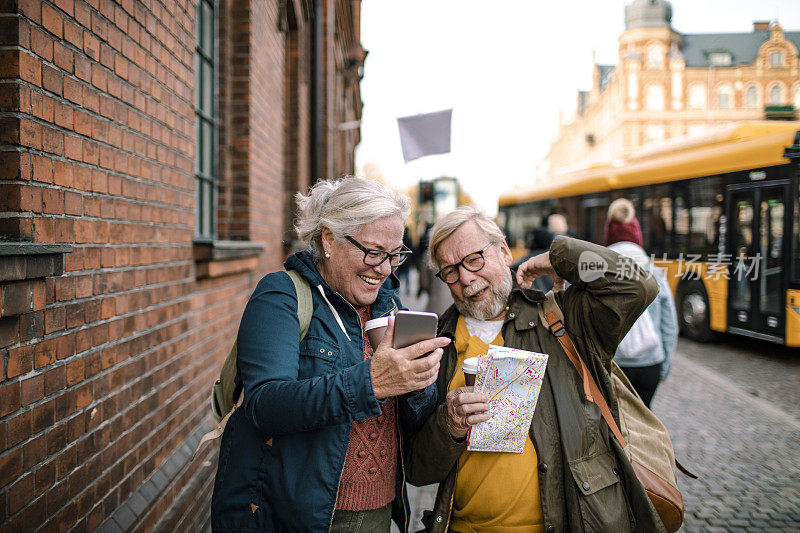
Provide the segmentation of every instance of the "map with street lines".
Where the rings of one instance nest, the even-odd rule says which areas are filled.
[[[545,373],[548,355],[506,347],[491,345],[487,354],[478,356],[478,370],[475,385],[475,390],[489,395],[491,419],[471,427],[468,440],[468,450],[501,452],[522,453],[526,440]]]

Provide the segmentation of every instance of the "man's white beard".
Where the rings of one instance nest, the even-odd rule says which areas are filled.
[[[501,314],[505,308],[512,288],[512,280],[510,270],[506,270],[506,274],[502,279],[499,285],[495,286],[490,285],[487,289],[490,293],[490,298],[481,302],[473,302],[466,296],[462,299],[458,299],[454,298],[454,303],[458,311],[463,315],[482,320],[490,320]]]

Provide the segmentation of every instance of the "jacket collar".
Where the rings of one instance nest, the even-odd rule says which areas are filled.
[[[313,260],[311,250],[307,249],[290,255],[284,263],[285,270],[295,270],[305,278],[315,288],[321,285],[327,295],[339,301],[347,307],[352,309],[352,305],[347,302],[325,282]],[[371,306],[371,316],[376,317],[389,312],[395,306],[393,299],[399,288],[399,280],[393,272],[384,282],[379,290],[375,301]]]

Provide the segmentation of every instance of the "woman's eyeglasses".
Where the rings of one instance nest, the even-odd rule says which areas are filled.
[[[389,252],[377,249],[368,249],[349,236],[344,237],[364,253],[364,257],[363,261],[366,265],[376,267],[380,265],[389,258],[392,269],[403,263],[413,252],[404,245],[399,252]]]
[[[460,278],[460,265],[470,272],[478,272],[484,267],[485,263],[484,252],[495,243],[488,243],[482,250],[468,254],[462,260],[457,263],[443,267],[436,275],[441,280],[448,284],[455,284]]]

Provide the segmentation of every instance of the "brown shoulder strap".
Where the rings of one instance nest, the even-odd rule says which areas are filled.
[[[612,415],[604,398],[585,363],[580,356],[562,321],[553,310],[547,310],[543,315],[550,330],[559,342],[570,360],[582,378],[585,397],[587,401],[592,401],[600,408],[603,418],[620,444],[624,448],[626,444],[619,428]],[[552,293],[548,293],[548,298],[552,298]]]

